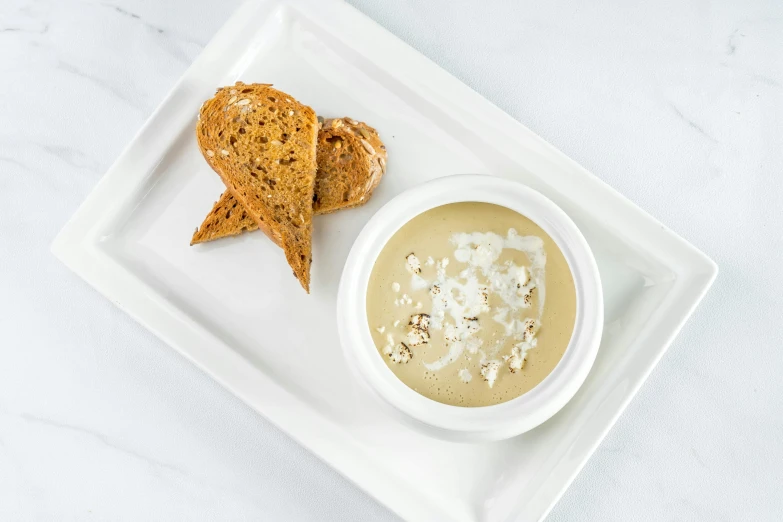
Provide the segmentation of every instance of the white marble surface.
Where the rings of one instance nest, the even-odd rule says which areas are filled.
[[[635,2],[478,2],[438,0],[428,2],[351,0],[354,5],[467,83],[709,254],[722,267],[718,282],[651,377],[550,516],[552,521],[591,520],[782,520],[783,514],[783,271],[783,6],[780,2],[687,1]],[[79,280],[48,253],[51,240],[187,66],[238,3],[234,0],[3,0],[0,4],[0,414],[0,520],[209,520],[364,521],[397,519],[283,435]]]

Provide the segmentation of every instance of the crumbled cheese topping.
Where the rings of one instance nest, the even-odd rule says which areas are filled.
[[[386,335],[386,340],[387,342],[383,349],[383,353],[387,355],[391,354],[394,347],[395,342],[393,336],[389,333],[387,334]]]
[[[427,314],[415,314],[411,316],[409,324],[409,330],[407,336],[411,346],[417,346],[428,343],[430,338],[429,330],[430,324],[430,316]]]
[[[450,264],[450,257],[443,257],[437,261],[428,255],[424,266],[435,266],[435,278],[428,279],[422,276],[422,266],[417,256],[412,252],[405,257],[406,269],[411,275],[410,292],[428,289],[432,304],[431,314],[415,313],[407,324],[406,343],[397,343],[391,339],[383,351],[396,362],[408,362],[412,356],[411,348],[429,343],[436,330],[442,335],[448,352],[435,361],[422,363],[428,371],[437,371],[460,360],[468,360],[480,353],[480,374],[491,389],[496,382],[504,363],[511,374],[516,373],[524,367],[528,351],[537,345],[536,337],[545,301],[545,274],[546,256],[542,239],[535,236],[519,236],[514,229],[510,229],[505,237],[494,233],[456,233],[449,238],[455,249],[453,257],[465,266],[455,275],[447,275],[446,269]],[[503,332],[492,338],[486,353],[482,348],[484,341],[477,334],[482,330],[482,321],[494,321],[503,326]],[[512,261],[498,262],[505,248],[523,252],[530,262],[530,266],[518,266]],[[531,308],[535,295],[538,304],[537,317],[520,318],[520,311]],[[396,306],[412,305],[414,301],[406,292],[393,300]],[[466,367],[457,372],[465,383],[473,377]],[[498,306],[490,310],[490,296],[499,300]],[[400,283],[394,282],[391,287],[394,292],[400,292]],[[421,311],[425,305],[417,300],[414,308]],[[394,321],[394,328],[400,327],[400,321]]]
[[[498,376],[498,372],[501,365],[500,361],[496,360],[491,360],[482,364],[480,372],[485,381],[487,382],[490,388],[492,388]]]
[[[413,274],[421,274],[421,266],[420,262],[413,252],[406,256],[406,266],[409,272]]]
[[[510,372],[513,373],[523,368],[525,361],[526,351],[524,345],[528,343],[521,343],[516,345],[512,348],[511,355],[507,355],[502,358],[507,362]]]
[[[404,343],[400,342],[392,348],[392,350],[389,356],[391,360],[395,363],[399,364],[403,364],[407,363],[411,360],[413,356],[412,352],[408,346]]]
[[[521,236],[512,228],[505,237],[492,233],[454,234],[451,239],[456,248],[454,256],[458,261],[468,264],[470,268],[480,271],[489,280],[491,292],[500,296],[507,305],[513,308],[529,308],[534,288],[538,291],[539,317],[542,313],[545,301],[545,274],[546,256],[542,239],[536,236]],[[529,269],[508,263],[499,266],[496,262],[505,248],[513,249],[525,253],[531,263]]]

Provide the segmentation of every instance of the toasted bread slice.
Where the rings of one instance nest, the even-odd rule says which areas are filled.
[[[386,150],[375,129],[363,123],[347,118],[325,120],[318,137],[317,156],[317,170],[313,203],[314,214],[322,214],[366,204],[385,172],[387,155]],[[222,195],[193,236],[191,244],[201,243],[257,229],[256,223],[227,189]],[[278,245],[280,240],[270,229],[263,231]]]
[[[367,202],[386,171],[387,151],[375,129],[364,123],[346,117],[341,118],[325,120],[318,137],[317,161],[318,167],[313,205],[315,213],[324,214],[361,205]]]
[[[235,86],[219,88],[215,96],[202,105],[197,126],[197,138],[202,154],[221,178],[238,205],[231,210],[236,211],[240,205],[251,219],[283,248],[288,262],[304,289],[309,292],[310,267],[311,263],[312,206],[316,169],[316,151],[318,124],[315,113],[311,108],[300,103],[287,94],[263,84],[244,84],[238,81]]]

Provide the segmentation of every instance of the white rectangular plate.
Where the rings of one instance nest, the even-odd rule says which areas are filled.
[[[571,160],[412,49],[344,3],[309,0],[270,1],[244,4],[213,39],[56,239],[52,250],[65,264],[145,326],[329,464],[408,521],[529,521],[542,519],[574,478],[666,349],[717,274],[713,262]],[[343,365],[335,324],[335,294],[345,257],[360,228],[381,205],[405,189],[438,176],[471,172],[515,178],[544,193],[568,212],[586,236],[600,264],[606,304],[605,334],[596,364],[584,386],[564,410],[535,431],[501,443],[461,445],[424,438],[384,416]],[[224,187],[200,156],[193,133],[197,110],[217,87],[239,81],[269,82],[308,104],[324,117],[348,115],[376,126],[389,151],[388,173],[370,202],[363,207],[316,218],[311,295],[306,295],[290,272],[281,251],[258,232],[190,248],[189,238]]]

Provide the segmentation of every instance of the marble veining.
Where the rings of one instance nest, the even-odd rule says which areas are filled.
[[[698,124],[691,119],[685,116],[677,106],[673,102],[668,102],[668,105],[675,114],[685,123],[699,134],[715,145],[719,142],[713,137]]]
[[[72,432],[89,438],[111,449],[122,453],[133,458],[138,459],[154,467],[172,471],[187,476],[188,472],[170,464],[160,461],[126,446],[119,442],[113,440],[109,437],[94,430],[79,426],[40,417],[27,413],[22,413],[18,417],[30,423],[46,427],[50,429]]]

